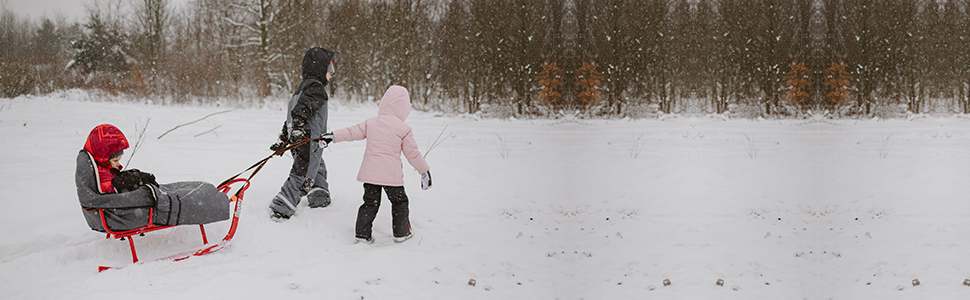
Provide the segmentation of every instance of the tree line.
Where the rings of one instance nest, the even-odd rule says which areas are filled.
[[[86,19],[72,23],[63,18],[32,20],[20,17],[4,7],[0,13],[0,97],[45,93],[61,89],[80,88],[147,96],[168,96],[175,101],[280,97],[292,92],[300,80],[300,61],[305,50],[314,45],[335,50],[337,71],[330,87],[331,94],[357,101],[377,100],[392,83],[407,87],[417,108],[450,112],[527,116],[545,116],[576,112],[590,116],[640,116],[647,113],[730,113],[751,116],[794,116],[825,112],[839,116],[869,116],[901,113],[970,113],[970,0],[398,0],[194,0],[176,10],[169,0],[106,1],[89,3]]]

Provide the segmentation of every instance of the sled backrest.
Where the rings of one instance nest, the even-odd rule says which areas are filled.
[[[104,231],[98,209],[104,209],[106,214],[106,220],[111,229],[118,230],[130,230],[148,224],[150,212],[149,208],[154,206],[154,192],[149,188],[143,187],[136,190],[123,193],[111,193],[105,194],[100,188],[99,179],[96,166],[92,157],[87,151],[81,150],[78,155],[75,178],[79,202],[89,227],[97,231]]]

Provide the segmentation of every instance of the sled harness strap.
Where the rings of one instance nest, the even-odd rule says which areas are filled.
[[[227,179],[218,185],[217,186],[221,187],[234,180],[240,176],[247,171],[254,170],[247,180],[251,180],[273,156],[281,155],[287,151],[305,144],[309,142],[318,142],[323,139],[322,137],[313,139],[305,138],[292,144],[289,144],[277,150],[272,154],[268,156],[257,162],[245,170]]]

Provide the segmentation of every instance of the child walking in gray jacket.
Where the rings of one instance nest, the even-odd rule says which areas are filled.
[[[303,80],[294,93],[288,105],[289,111],[280,136],[280,142],[270,148],[275,151],[283,147],[288,143],[295,143],[309,137],[318,137],[327,131],[328,108],[327,108],[328,96],[325,89],[333,71],[332,59],[334,55],[333,51],[314,46],[307,51],[302,62]],[[291,150],[294,160],[288,177],[280,191],[271,201],[272,219],[277,220],[288,219],[296,212],[296,208],[302,197],[306,197],[311,208],[326,207],[331,201],[326,166],[322,157],[323,152],[317,143],[306,143]]]

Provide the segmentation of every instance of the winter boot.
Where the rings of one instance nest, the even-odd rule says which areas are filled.
[[[413,233],[409,232],[406,236],[400,237],[394,237],[394,242],[397,243],[401,243],[413,237]]]
[[[374,243],[374,239],[372,238],[365,238],[357,237],[355,241],[355,244],[372,244]]]
[[[308,191],[307,195],[306,195],[310,208],[321,208],[329,206],[331,202],[330,194],[328,190],[320,187],[314,187]]]
[[[290,216],[277,212],[274,211],[270,218],[273,221],[277,222],[281,222],[290,218]]]

